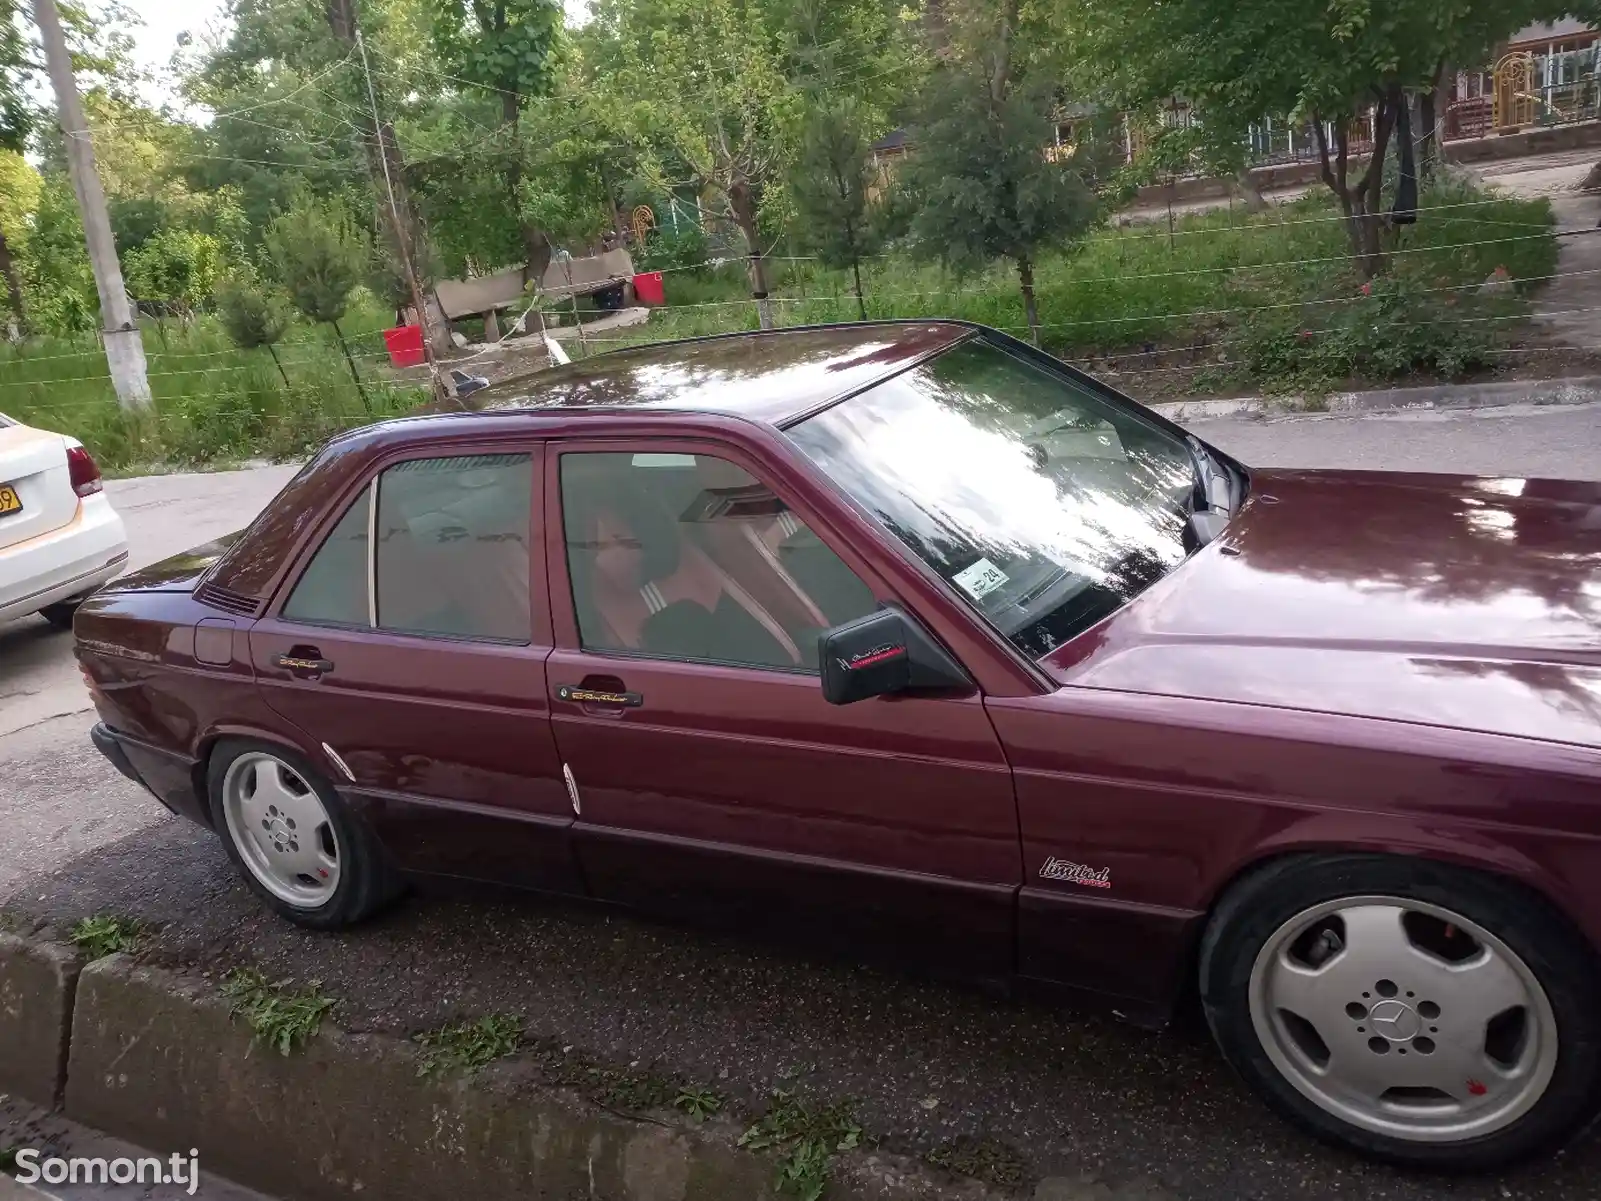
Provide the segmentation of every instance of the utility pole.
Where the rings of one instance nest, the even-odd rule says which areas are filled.
[[[429,317],[420,283],[413,267],[405,225],[400,214],[390,165],[385,126],[380,115],[363,36],[357,27],[354,32],[356,45],[359,50],[372,113],[375,135],[378,140],[378,151],[396,248],[411,294],[425,353],[437,400],[457,400],[454,384],[438,368],[430,335]]]
[[[129,305],[95,158],[55,0],[34,0],[35,17],[46,52],[48,69],[57,100],[58,120],[65,138],[69,171],[82,217],[87,248],[99,295],[103,339],[109,370],[121,407],[127,411],[147,411],[152,404],[141,334]]]

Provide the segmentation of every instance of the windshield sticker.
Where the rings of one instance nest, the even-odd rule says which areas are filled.
[[[979,600],[991,592],[1008,582],[1008,577],[985,558],[980,558],[977,562],[955,575],[952,580],[975,600]]]

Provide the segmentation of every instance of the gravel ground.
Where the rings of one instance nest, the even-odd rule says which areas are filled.
[[[265,915],[238,882],[209,834],[175,820],[103,762],[86,741],[91,717],[60,680],[72,670],[66,644],[18,623],[0,633],[0,664],[20,645],[30,678],[78,711],[45,711],[0,736],[0,895],[17,915],[62,925],[94,912],[136,917],[156,927],[147,951],[156,960],[218,972],[239,963],[259,964],[274,975],[322,979],[347,1026],[411,1033],[459,1016],[520,1013],[558,1076],[565,1060],[704,1084],[753,1109],[775,1088],[792,1087],[820,1100],[850,1099],[866,1129],[893,1148],[925,1152],[960,1139],[1025,1196],[1040,1178],[1053,1178],[1040,1197],[1135,1201],[1139,1198],[1316,1201],[1335,1198],[1593,1199],[1601,1172],[1601,1140],[1589,1136],[1560,1157],[1508,1175],[1451,1180],[1394,1172],[1318,1146],[1280,1123],[1238,1085],[1200,1032],[1188,1026],[1157,1036],[1032,1000],[996,996],[813,955],[659,927],[610,913],[526,898],[458,894],[421,895],[356,934],[313,937]],[[1196,428],[1250,462],[1595,476],[1601,463],[1601,405],[1559,410],[1433,415],[1428,419],[1342,418],[1206,422]],[[209,520],[243,518],[264,480],[211,476],[224,492],[207,500]]]

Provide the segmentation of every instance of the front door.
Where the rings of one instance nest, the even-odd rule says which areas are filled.
[[[980,697],[880,699],[835,708],[821,697],[815,640],[821,629],[865,615],[893,595],[858,557],[819,538],[807,517],[762,484],[752,463],[730,447],[644,442],[551,445],[547,474],[547,538],[556,647],[548,662],[554,730],[580,815],[573,832],[587,880],[596,895],[645,908],[818,936],[830,943],[858,937],[904,951],[963,974],[1008,975],[1012,969],[1013,902],[1020,874],[1017,818],[1009,769]]]
[[[568,834],[573,814],[550,727],[545,662],[551,643],[542,556],[528,553],[538,542],[534,507],[543,462],[538,443],[510,452],[409,458],[387,464],[362,488],[276,607],[249,633],[254,667],[268,704],[303,733],[305,750],[376,828],[389,851],[408,870],[499,880],[560,892],[581,892]]]

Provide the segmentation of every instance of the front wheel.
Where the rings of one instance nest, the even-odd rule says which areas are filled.
[[[352,925],[379,911],[400,892],[399,882],[373,832],[346,806],[332,786],[300,756],[284,748],[255,741],[229,739],[216,745],[208,767],[208,790],[214,826],[250,887],[277,913],[295,923],[315,929],[336,929]]]
[[[1601,1106],[1601,1027],[1594,953],[1562,917],[1538,898],[1505,881],[1430,862],[1366,854],[1284,859],[1246,878],[1225,897],[1209,925],[1201,954],[1201,993],[1208,1021],[1229,1062],[1276,1108],[1322,1138],[1392,1162],[1437,1169],[1487,1169],[1555,1147],[1587,1123]]]

